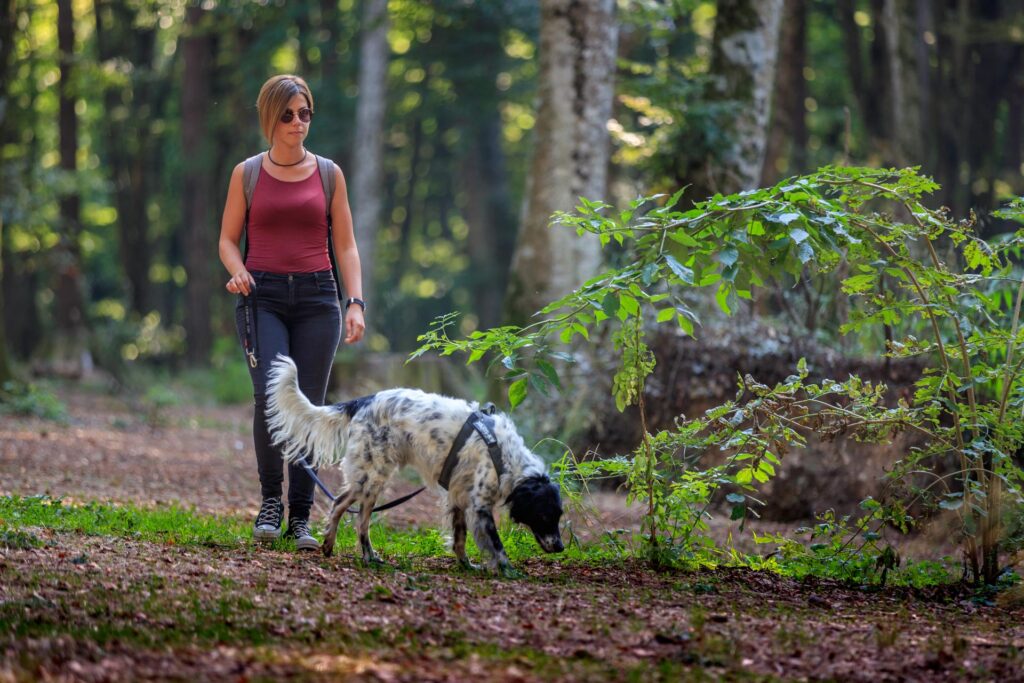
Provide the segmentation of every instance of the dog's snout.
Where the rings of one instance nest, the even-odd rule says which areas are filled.
[[[540,544],[543,550],[548,553],[559,553],[564,550],[564,546],[560,537],[556,535],[557,536],[544,536]]]

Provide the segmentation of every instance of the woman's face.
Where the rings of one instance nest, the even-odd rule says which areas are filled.
[[[278,120],[275,125],[273,136],[275,146],[279,144],[286,146],[298,146],[302,144],[307,135],[311,121],[303,123],[298,115],[299,110],[308,108],[307,99],[301,94],[296,94],[289,101],[286,112],[291,112],[292,116],[291,121],[287,123]]]

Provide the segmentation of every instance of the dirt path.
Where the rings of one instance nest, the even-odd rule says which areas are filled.
[[[665,680],[843,680],[888,681],[1024,680],[1024,610],[977,604],[956,591],[867,593],[820,581],[799,582],[744,570],[657,574],[638,565],[580,566],[539,558],[526,561],[527,580],[504,581],[460,573],[448,557],[408,562],[374,571],[359,566],[350,547],[331,559],[251,548],[201,548],[29,529],[43,544],[35,549],[0,543],[0,680],[380,680],[384,681]],[[256,481],[248,439],[248,409],[170,410],[155,421],[121,402],[72,394],[70,426],[19,418],[0,418],[0,493],[160,504],[174,501],[214,514],[251,514]],[[425,495],[389,517],[389,524],[432,524],[435,503]],[[634,524],[636,515],[612,498],[601,503],[610,527]],[[394,490],[406,491],[414,485],[402,480]]]

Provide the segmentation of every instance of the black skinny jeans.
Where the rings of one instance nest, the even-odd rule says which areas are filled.
[[[282,496],[284,461],[279,448],[272,445],[266,422],[266,382],[271,362],[279,353],[290,356],[296,362],[300,389],[314,405],[323,405],[332,364],[341,336],[341,313],[335,281],[330,270],[313,273],[293,274],[276,274],[256,271],[251,273],[256,282],[255,293],[256,308],[255,321],[251,326],[256,348],[257,368],[249,367],[254,389],[254,411],[253,434],[262,498]],[[288,519],[308,519],[314,498],[315,485],[312,479],[301,465],[290,463],[288,467]],[[236,323],[239,337],[244,347],[245,324],[244,300],[240,295],[236,310]]]

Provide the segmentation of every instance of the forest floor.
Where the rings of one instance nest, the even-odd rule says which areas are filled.
[[[245,537],[258,489],[249,439],[249,408],[152,407],[88,393],[64,394],[71,419],[64,423],[18,417],[0,417],[0,603],[0,682],[30,680],[366,680],[370,681],[695,680],[1024,681],[1024,607],[1011,600],[980,600],[964,587],[864,589],[814,577],[798,581],[769,572],[725,567],[712,570],[655,572],[632,560],[591,561],[542,555],[532,544],[512,542],[514,561],[527,577],[509,581],[464,572],[440,549],[435,502],[428,493],[385,515],[373,531],[387,562],[383,568],[362,568],[348,534],[334,557],[254,546]],[[635,528],[638,516],[618,495],[606,494],[592,498],[594,513],[576,523],[582,538],[598,538],[601,528]],[[389,552],[387,537],[426,542],[432,549],[405,557]],[[170,529],[148,531],[149,517],[170,510],[181,517]],[[227,523],[229,541],[210,541],[216,529]],[[400,478],[391,493],[407,491],[415,484]],[[93,518],[93,527],[74,515],[77,508]],[[196,536],[176,533],[193,526]]]

